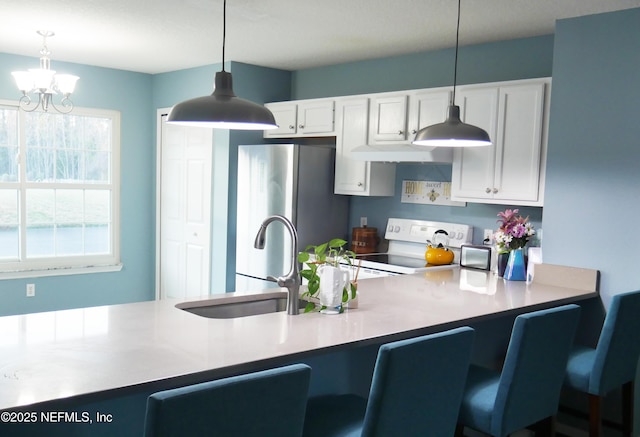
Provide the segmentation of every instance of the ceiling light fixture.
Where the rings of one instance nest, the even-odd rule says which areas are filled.
[[[55,74],[55,71],[50,69],[50,52],[47,46],[47,38],[56,35],[51,31],[46,31],[40,30],[36,32],[43,37],[43,46],[40,52],[40,68],[12,72],[18,88],[23,94],[19,102],[20,108],[28,112],[34,111],[41,106],[43,111],[47,112],[50,106],[60,113],[69,113],[73,108],[73,103],[68,97],[73,93],[78,76],[66,74]],[[56,106],[53,100],[53,95],[61,92],[62,96],[60,103],[61,106]],[[32,100],[28,93],[35,93],[39,96],[36,104],[32,106]]]
[[[464,147],[487,146],[492,144],[490,137],[486,131],[478,127],[468,124],[462,122],[460,118],[460,110],[459,106],[455,105],[455,93],[457,77],[457,70],[459,39],[460,17],[460,6],[461,0],[458,0],[458,9],[455,52],[454,77],[453,91],[452,95],[451,102],[448,108],[448,117],[443,123],[435,124],[424,128],[418,131],[412,144],[423,146],[450,147]]]
[[[274,116],[266,107],[238,97],[234,94],[232,87],[232,78],[231,73],[225,71],[226,13],[226,0],[223,1],[223,33],[222,56],[222,70],[216,73],[214,90],[211,95],[190,99],[177,104],[173,107],[168,116],[166,123],[213,128],[245,130],[261,130],[278,128]]]

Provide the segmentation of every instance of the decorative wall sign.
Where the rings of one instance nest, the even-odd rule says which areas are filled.
[[[455,206],[466,206],[466,202],[451,201],[451,182],[423,181],[411,181],[403,180],[401,203],[408,203],[440,205]]]

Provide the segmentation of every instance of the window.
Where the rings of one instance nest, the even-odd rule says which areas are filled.
[[[77,273],[79,269],[119,266],[119,112],[113,111],[75,108],[71,114],[20,111],[15,105],[0,104],[0,274],[49,270],[48,274]]]

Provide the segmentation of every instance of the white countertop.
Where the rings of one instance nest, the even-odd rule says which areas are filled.
[[[359,307],[339,315],[305,314],[290,316],[283,312],[232,319],[209,319],[175,308],[176,301],[156,301],[4,317],[0,317],[0,409],[4,409],[73,396],[109,390],[219,369],[222,374],[238,373],[249,363],[306,353],[333,346],[347,345],[419,329],[437,329],[442,325],[460,325],[512,310],[572,302],[597,296],[596,292],[547,285],[504,281],[491,273],[456,268],[408,275],[361,280],[359,284]],[[229,294],[212,297],[224,298]]]

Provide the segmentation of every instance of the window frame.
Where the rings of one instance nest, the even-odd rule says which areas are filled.
[[[112,194],[110,243],[111,253],[102,255],[57,256],[28,260],[23,258],[15,262],[0,262],[0,279],[10,279],[49,276],[72,275],[90,273],[120,271],[122,267],[120,252],[121,231],[120,226],[120,182],[121,115],[119,111],[106,109],[75,107],[71,113],[62,115],[107,118],[111,120],[111,146],[110,183],[90,184],[85,183],[79,184],[54,182],[40,188],[63,188],[88,189],[109,186]],[[25,133],[26,115],[24,111],[19,109],[18,102],[0,99],[0,108],[17,109],[18,117],[18,136],[19,172],[20,176],[18,182],[0,182],[0,187],[14,187],[19,190],[19,221],[21,245],[26,243],[26,208],[24,208],[26,197],[26,189],[34,187],[34,183],[26,181],[25,175],[26,155]]]

